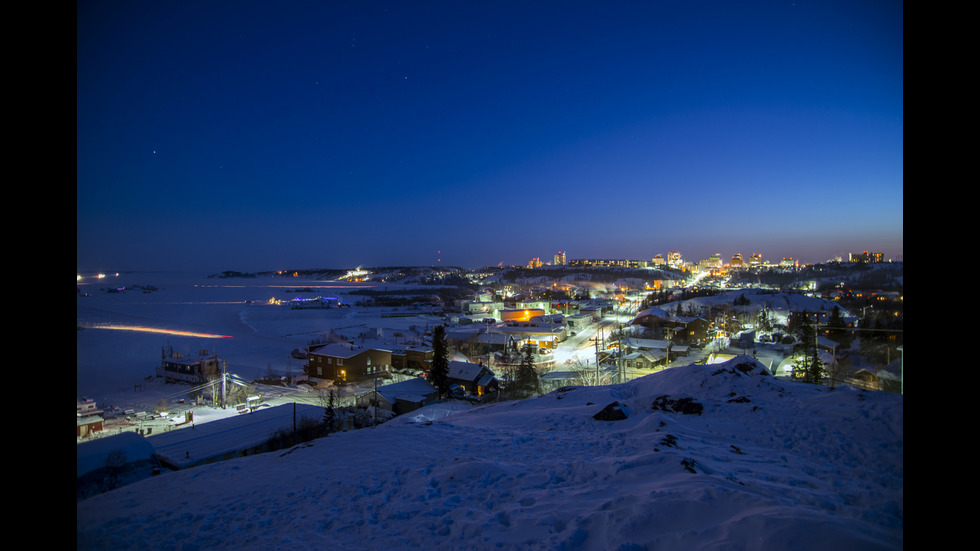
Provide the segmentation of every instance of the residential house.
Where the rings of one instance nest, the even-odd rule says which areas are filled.
[[[489,333],[487,326],[477,325],[463,327],[452,327],[446,329],[446,341],[449,348],[469,357],[479,356],[494,352],[501,352],[505,350],[519,350],[527,343],[527,339],[519,333],[497,331],[495,326],[490,328]]]
[[[630,325],[638,325],[644,327],[650,335],[668,337],[671,341],[686,344],[695,344],[705,342],[708,338],[710,322],[701,317],[672,316],[662,309],[655,307],[651,307],[640,312],[630,321]]]
[[[456,384],[463,388],[464,392],[478,396],[497,391],[499,383],[494,374],[489,368],[482,364],[475,364],[468,362],[454,360],[449,363],[448,375],[447,377],[449,384]]]
[[[324,379],[332,380],[339,384],[368,380],[378,377],[389,376],[392,370],[392,352],[387,350],[363,347],[348,343],[332,343],[316,347],[311,347],[308,356],[308,364],[303,368],[309,376]]]
[[[630,321],[630,325],[640,326],[644,328],[647,334],[657,336],[663,336],[665,327],[671,316],[661,308],[651,307],[638,312]]]
[[[664,364],[667,356],[666,352],[658,350],[651,350],[649,351],[638,351],[623,356],[623,365],[626,369],[635,370],[648,370]]]
[[[630,324],[637,325],[644,325],[656,321],[663,322],[670,318],[670,315],[663,309],[656,307],[651,307],[638,312],[630,322]]]
[[[701,317],[674,317],[669,320],[672,341],[689,345],[694,344],[702,343],[708,340],[708,335],[710,327],[710,322]]]
[[[393,412],[397,415],[403,414],[423,407],[438,400],[439,392],[433,385],[423,378],[413,378],[379,387],[375,390],[370,390],[358,395],[356,399],[357,405],[362,407],[373,406]]]

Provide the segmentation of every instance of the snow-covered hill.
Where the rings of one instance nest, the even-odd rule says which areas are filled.
[[[675,368],[620,385],[563,389],[537,398],[488,405],[427,421],[424,409],[377,427],[332,435],[289,450],[242,458],[157,476],[77,503],[77,549],[577,549],[594,550],[675,549],[897,549],[903,546],[903,401],[900,395],[814,386],[774,379],[751,357],[738,357],[726,363]],[[621,420],[596,420],[601,411],[626,414]]]

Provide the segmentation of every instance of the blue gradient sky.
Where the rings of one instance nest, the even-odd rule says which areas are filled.
[[[133,2],[97,0],[77,3],[77,268],[81,270],[257,270],[409,264],[477,267],[553,256],[647,259],[677,249],[688,259],[758,253],[772,260],[788,255],[810,263],[869,249],[899,260],[903,253],[903,4],[889,1],[759,1],[514,2],[448,1]]]

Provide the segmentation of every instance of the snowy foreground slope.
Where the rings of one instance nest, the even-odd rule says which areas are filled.
[[[524,401],[502,402],[427,421],[425,408],[377,427],[332,435],[296,448],[167,473],[77,503],[77,549],[566,549],[611,550],[656,549],[900,549],[903,545],[903,397],[844,388],[833,389],[774,379],[751,357],[740,357],[723,364],[678,367],[620,385],[566,389]],[[592,417],[616,401],[626,419],[598,421]]]

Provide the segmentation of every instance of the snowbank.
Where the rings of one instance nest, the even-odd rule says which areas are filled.
[[[742,356],[721,364],[679,367],[616,386],[564,388],[537,398],[475,407],[423,423],[394,423],[332,435],[285,452],[252,456],[157,476],[80,502],[77,509],[77,549],[449,549],[898,549],[903,545],[903,404],[901,395],[812,386],[773,378],[756,360]],[[629,417],[618,421],[595,420],[594,416],[612,402],[619,402]]]

